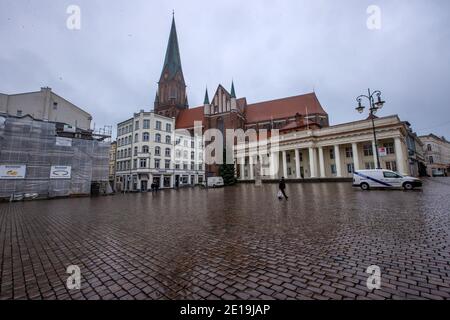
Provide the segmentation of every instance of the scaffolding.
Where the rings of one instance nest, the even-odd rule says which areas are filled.
[[[59,138],[55,123],[35,120],[29,116],[20,118],[0,116],[0,166],[8,166],[15,165],[26,166],[26,173],[23,179],[0,179],[0,198],[20,199],[24,197],[38,198],[47,198],[77,195],[90,195],[92,183],[107,185],[109,169],[109,143],[93,138],[89,139],[71,138]],[[66,166],[71,168],[70,178],[55,179],[51,177],[51,166]],[[60,139],[64,139],[65,143],[60,143]]]

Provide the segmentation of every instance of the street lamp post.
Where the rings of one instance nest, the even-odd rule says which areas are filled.
[[[363,97],[369,101],[369,105],[370,117],[372,122],[372,126],[374,139],[375,148],[377,163],[377,169],[381,169],[380,159],[379,154],[378,147],[378,143],[376,134],[374,116],[378,110],[382,108],[385,103],[381,98],[381,91],[377,90],[373,92],[368,88],[368,95],[361,95],[356,98],[359,106],[355,108],[359,113],[363,113],[365,108],[362,104]],[[377,97],[377,101],[375,103],[375,96]]]

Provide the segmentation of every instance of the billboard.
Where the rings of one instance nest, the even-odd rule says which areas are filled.
[[[56,138],[56,145],[58,146],[71,147],[72,145],[72,140],[71,138],[57,137]]]
[[[9,179],[25,179],[26,171],[26,165],[0,165],[0,179],[6,180]]]
[[[71,166],[51,166],[50,175],[50,179],[70,179],[71,177]]]

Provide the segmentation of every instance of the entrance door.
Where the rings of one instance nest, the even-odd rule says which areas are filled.
[[[154,177],[153,179],[153,183],[154,183],[156,184],[159,189],[160,187],[161,178],[159,177]]]
[[[180,184],[180,177],[181,176],[177,175],[175,177],[175,187],[178,188]]]
[[[147,191],[148,187],[148,181],[144,180],[145,181],[141,181],[141,191],[143,192]]]

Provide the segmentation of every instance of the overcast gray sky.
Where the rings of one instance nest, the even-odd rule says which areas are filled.
[[[43,86],[49,86],[56,92],[92,114],[97,127],[125,120],[141,108],[151,110],[165,54],[173,9],[175,14],[183,67],[191,107],[202,105],[205,85],[213,92],[219,83],[229,88],[233,77],[238,97],[245,96],[250,103],[316,91],[320,101],[329,114],[332,125],[362,118],[354,110],[356,96],[366,92],[368,87],[382,90],[386,104],[380,115],[398,114],[402,120],[408,120],[420,134],[431,132],[450,138],[450,27],[450,2],[446,0],[427,1],[423,0],[342,0],[228,1],[70,0],[0,0],[0,93],[14,93],[39,90]],[[70,30],[66,27],[67,7],[73,4],[81,7],[81,30]],[[377,5],[381,10],[381,30],[368,30],[366,23],[369,16],[366,11],[369,5]]]

